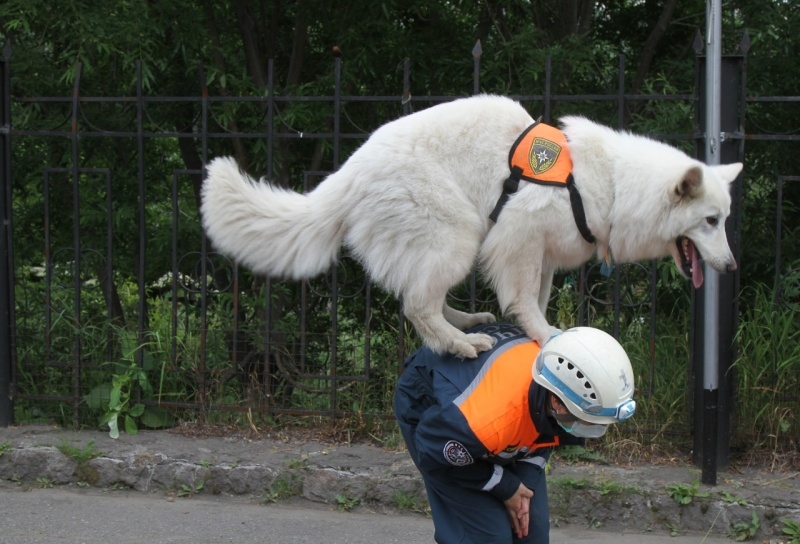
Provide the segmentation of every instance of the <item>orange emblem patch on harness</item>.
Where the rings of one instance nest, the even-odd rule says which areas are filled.
[[[572,169],[572,162],[565,135],[559,130],[551,126],[541,123],[535,123],[529,127],[521,134],[512,147],[509,156],[509,166],[512,168],[516,166],[522,171],[520,178],[531,182],[545,184],[566,184]]]

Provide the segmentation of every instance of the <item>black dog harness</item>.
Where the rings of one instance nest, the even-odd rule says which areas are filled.
[[[569,192],[571,205],[576,225],[582,236],[588,243],[595,243],[596,239],[588,227],[580,193],[574,182],[572,171],[572,162],[566,138],[562,131],[538,121],[526,129],[516,140],[509,153],[509,165],[511,173],[504,183],[502,192],[494,209],[488,217],[496,223],[500,213],[510,196],[517,191],[521,180],[544,185],[565,186]]]

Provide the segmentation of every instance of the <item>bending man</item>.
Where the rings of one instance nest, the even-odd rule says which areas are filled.
[[[395,393],[394,410],[407,448],[425,483],[435,528],[435,541],[441,544],[462,543],[487,544],[528,543],[545,544],[549,542],[549,513],[544,466],[554,446],[602,436],[609,425],[629,418],[635,412],[633,370],[625,351],[614,338],[600,330],[586,327],[573,328],[551,338],[542,349],[519,328],[508,324],[485,324],[467,331],[493,335],[496,341],[492,349],[469,361],[436,354],[424,347],[409,357]]]

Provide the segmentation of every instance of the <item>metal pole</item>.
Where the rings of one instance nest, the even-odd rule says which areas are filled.
[[[704,358],[703,373],[704,405],[702,483],[716,486],[717,474],[717,429],[719,384],[718,380],[719,370],[719,274],[704,262],[704,320],[703,324],[704,338],[703,354]],[[706,116],[705,157],[708,165],[720,165],[720,148],[721,54],[721,4],[719,0],[707,0],[706,9],[707,30],[706,35]]]

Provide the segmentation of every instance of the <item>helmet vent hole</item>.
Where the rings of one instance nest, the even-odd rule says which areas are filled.
[[[583,379],[584,377],[584,375],[579,371],[578,370],[577,375],[578,379]]]
[[[587,389],[592,389],[592,388],[591,384],[587,381],[585,382],[584,383],[584,387]]]
[[[567,366],[569,370],[573,370],[575,368],[573,364],[569,362]],[[564,361],[562,360],[561,360],[562,362]]]
[[[595,393],[592,393],[590,396],[591,399],[596,400],[597,398]]]

